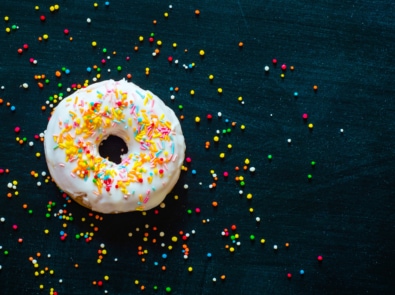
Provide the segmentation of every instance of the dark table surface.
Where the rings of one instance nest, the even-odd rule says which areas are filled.
[[[395,122],[394,91],[395,5],[393,1],[366,0],[270,1],[225,0],[211,1],[110,1],[108,7],[104,1],[86,1],[2,0],[0,4],[1,27],[0,38],[0,150],[0,294],[335,294],[392,294],[394,285],[395,216],[394,212],[395,166]],[[106,215],[93,213],[66,198],[49,178],[41,138],[58,97],[73,92],[73,85],[92,84],[99,73],[99,80],[124,78],[131,74],[131,81],[161,97],[180,116],[187,146],[186,154],[191,159],[173,191],[165,200],[165,207],[146,212]],[[184,258],[184,246],[189,250],[188,260]],[[160,51],[156,57],[151,55],[157,47]],[[154,43],[148,42],[153,33]]]

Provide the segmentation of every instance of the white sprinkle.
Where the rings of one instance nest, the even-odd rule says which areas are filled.
[[[341,135],[342,133],[343,135],[344,129],[341,128],[340,131]]]
[[[212,280],[214,283],[218,280],[214,277],[213,276]]]
[[[277,244],[276,246],[275,244],[273,247],[274,250],[277,250],[278,248]]]
[[[188,189],[189,185],[188,187],[188,184],[185,184],[184,187],[184,189]]]
[[[239,190],[239,194],[242,195],[243,194],[243,190]]]
[[[250,167],[249,170],[251,172],[255,172],[256,168],[254,167]]]
[[[288,144],[291,144],[292,140],[290,138],[287,140]]]
[[[217,114],[219,118],[222,117],[222,113],[221,112],[217,112],[219,113]]]
[[[29,87],[28,83],[23,83],[22,86],[23,88],[27,89]]]
[[[194,234],[197,232],[194,230],[192,230],[191,233]]]
[[[1,223],[5,222],[5,218],[3,217],[1,217],[0,220],[0,222],[3,222]]]
[[[33,146],[34,144],[31,140],[29,143],[29,146]]]
[[[264,68],[264,69],[267,73],[270,69],[269,66],[266,65]]]
[[[100,246],[101,248],[105,248],[105,244],[103,243],[101,243]]]
[[[42,171],[41,175],[44,176],[46,176],[46,172],[44,171]]]
[[[89,18],[88,17],[86,21],[88,22],[86,23],[91,23],[91,19]]]
[[[154,58],[156,56],[156,52],[153,52],[152,55]]]
[[[41,182],[37,182],[37,186],[41,186]]]
[[[172,100],[176,99],[175,98],[174,94],[173,96],[172,94],[170,98],[172,99],[170,100]]]
[[[179,62],[180,61],[176,60],[174,62],[177,66]]]
[[[256,222],[260,222],[260,217],[256,217]]]
[[[171,4],[169,5],[169,9],[172,9],[173,8]]]
[[[62,284],[63,282],[63,280],[61,279],[59,279],[59,283]]]
[[[187,260],[188,259],[188,255],[184,255],[184,260]]]

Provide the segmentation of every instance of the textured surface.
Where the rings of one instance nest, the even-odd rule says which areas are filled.
[[[390,1],[173,1],[112,1],[107,9],[102,1],[96,10],[92,1],[59,1],[60,10],[51,14],[47,1],[4,1],[0,3],[1,20],[0,57],[0,96],[5,102],[0,106],[0,169],[10,169],[10,173],[0,174],[0,216],[6,219],[0,226],[0,294],[48,294],[51,287],[60,294],[114,294],[153,293],[154,285],[158,286],[157,294],[164,294],[166,286],[170,286],[173,294],[387,294],[392,291],[394,272],[395,222],[394,89],[395,5]],[[30,171],[46,171],[45,157],[36,158],[35,152],[43,152],[42,144],[33,137],[45,129],[51,110],[40,111],[49,96],[63,92],[72,84],[92,80],[96,73],[86,73],[86,67],[102,66],[102,78],[119,79],[131,72],[133,82],[163,98],[178,114],[185,116],[182,126],[187,145],[187,154],[192,160],[173,192],[166,200],[166,208],[148,212],[147,216],[135,213],[103,217],[100,222],[84,208],[73,203],[67,204],[52,182],[45,185],[43,176],[31,177]],[[45,217],[49,200],[56,202],[51,214],[64,207],[75,217],[73,222]],[[236,224],[241,246],[234,246],[231,240],[221,236],[221,231]],[[28,260],[40,252],[38,272],[46,266],[56,273],[35,276],[35,268]],[[197,230],[186,242],[190,251],[188,260],[183,259],[180,231],[187,233]],[[230,134],[221,135],[217,146],[213,141],[216,131],[228,128],[226,120],[238,122]],[[153,58],[151,53],[158,45],[147,42],[151,32],[163,43],[159,56]],[[233,171],[235,166],[242,167],[247,157],[256,169],[255,173]],[[45,73],[51,82],[40,91],[33,77]],[[95,232],[91,242],[75,239],[75,234]],[[100,265],[96,262],[102,242],[108,252]],[[245,176],[244,194],[239,196],[240,184],[233,179],[239,175]],[[15,140],[18,135],[36,143],[32,148]],[[213,180],[210,170],[218,174],[217,188],[209,190],[208,186]],[[70,69],[70,74],[57,79],[54,73],[64,67]],[[6,185],[16,179],[18,195]],[[169,86],[180,88],[171,101]],[[288,66],[284,79],[280,78],[282,63]],[[19,55],[16,51],[26,43],[30,48]],[[179,66],[166,60],[170,55],[179,60]],[[14,24],[20,27],[8,34],[4,30]],[[69,234],[64,242],[59,239],[60,230]],[[40,42],[36,39],[44,34],[49,34],[49,40]],[[183,66],[195,62],[193,70],[184,70]],[[138,245],[149,253],[138,256]],[[93,286],[92,281],[104,281],[103,287]],[[6,105],[7,101],[16,106],[14,113]],[[225,245],[233,246],[237,249],[231,254]],[[310,114],[306,123],[301,118],[303,113]],[[207,113],[214,114],[211,122],[205,119]],[[215,209],[210,205],[214,199],[220,205]],[[270,74],[265,74],[264,65],[270,65]],[[321,264],[316,261],[319,254],[325,258]],[[38,65],[32,65],[28,58],[37,59]],[[204,148],[206,140],[211,142],[209,151]],[[276,68],[271,63],[273,57],[279,61]],[[201,117],[201,124],[195,124],[195,116]],[[200,9],[200,16],[195,18],[194,9]],[[27,90],[19,86],[26,82],[30,85]],[[239,96],[243,96],[244,106],[237,101]],[[216,76],[211,84],[208,78],[209,74]],[[19,134],[14,133],[15,126],[22,128]],[[226,153],[225,159],[218,158],[221,151]],[[245,199],[248,192],[254,196],[252,200]],[[313,131],[308,130],[308,123],[314,123]],[[312,182],[307,181],[307,174],[313,174]],[[140,44],[137,38],[141,35],[146,39]],[[198,55],[201,49],[205,51],[204,59]],[[71,31],[67,37],[63,32],[66,27]],[[299,276],[299,269],[306,271],[304,277]],[[242,50],[237,46],[240,41],[245,42]],[[230,172],[226,180],[222,175],[224,171]],[[178,236],[178,242],[172,242],[171,236]],[[223,88],[223,95],[218,95],[217,88]],[[46,22],[39,21],[42,14],[46,16]],[[317,162],[315,169],[309,164],[313,160]],[[255,234],[255,242],[250,241],[250,234]],[[172,46],[173,41],[179,45],[175,51]],[[268,153],[273,156],[272,162],[267,160]],[[260,244],[261,237],[266,239],[265,245]],[[287,279],[287,273],[292,273],[292,280]],[[219,111],[223,114],[221,119],[216,118]],[[92,40],[99,44],[92,49]],[[258,225],[255,220],[258,215],[261,221]],[[150,76],[144,75],[149,66]],[[315,93],[312,85],[319,85]]]

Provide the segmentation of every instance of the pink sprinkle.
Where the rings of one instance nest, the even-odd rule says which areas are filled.
[[[277,63],[277,59],[273,58],[272,61],[272,62],[275,66]]]
[[[287,68],[286,64],[282,64],[281,68],[284,72]]]
[[[65,30],[63,31],[65,35],[68,35],[69,34],[69,30],[66,28],[67,29],[63,29]]]
[[[13,227],[12,225],[13,230],[17,230],[18,228],[18,226],[14,224]]]
[[[192,161],[190,157],[187,157],[186,160],[187,163],[191,163],[191,161]]]
[[[201,211],[200,208],[196,208],[195,211],[198,215]]]
[[[323,261],[323,258],[320,254],[317,258],[318,261],[321,262]]]
[[[308,114],[306,113],[305,112],[302,116],[302,117],[305,121],[308,117]]]
[[[4,169],[0,168],[0,174],[3,174],[5,172]]]
[[[126,58],[126,61],[129,61],[130,59],[130,57],[128,55]]]
[[[20,127],[16,126],[18,127],[15,127],[14,131],[17,133],[21,132],[20,131]]]
[[[223,174],[224,177],[228,177],[229,175],[229,174],[226,170]]]

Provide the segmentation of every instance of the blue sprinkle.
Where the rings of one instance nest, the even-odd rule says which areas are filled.
[[[194,175],[196,175],[196,170],[194,169],[190,172]]]
[[[87,67],[86,71],[87,69],[87,72],[91,72],[92,70],[92,68],[91,67]]]
[[[175,90],[173,89],[175,88],[171,87],[169,89],[171,92]]]
[[[188,67],[189,68],[191,69],[193,66],[192,64],[189,64]]]
[[[229,121],[229,119],[225,119],[225,123],[228,123]]]
[[[107,0],[105,3],[106,6],[109,6],[110,4],[109,0],[108,2]]]
[[[298,96],[298,92],[294,92],[294,97],[297,97]]]
[[[66,75],[70,74],[70,70],[68,69],[66,69],[65,72],[65,74],[68,74]]]
[[[156,266],[158,266],[159,263],[155,261],[154,264]]]
[[[302,270],[304,269],[300,270],[299,274],[300,272],[300,275],[304,275],[304,270]]]
[[[167,254],[162,254],[162,258],[165,259],[167,258]]]
[[[66,233],[64,231],[60,231],[60,235],[62,236]]]
[[[212,255],[209,251],[209,253],[207,253],[207,257],[210,258],[212,257]]]
[[[15,111],[16,109],[16,107],[14,106],[12,106],[10,107],[11,111]]]

